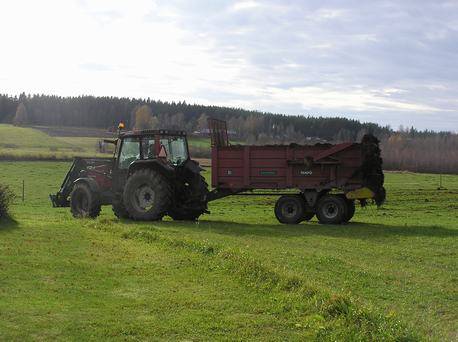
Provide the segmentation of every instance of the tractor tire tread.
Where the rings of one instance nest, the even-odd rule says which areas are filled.
[[[74,186],[70,195],[70,210],[74,218],[94,218],[98,217],[101,211],[101,205],[99,200],[97,194],[92,191],[87,184],[81,183]],[[77,193],[83,191],[85,195],[89,197],[90,206],[87,213],[82,213],[79,211],[75,202],[75,197]]]
[[[133,220],[150,221],[161,220],[166,213],[172,201],[172,192],[171,187],[167,179],[162,175],[156,171],[144,168],[136,171],[128,178],[123,194],[123,202],[129,215]],[[132,204],[131,200],[133,195],[132,193],[136,190],[135,184],[140,180],[138,179],[144,179],[144,181],[149,182],[157,197],[155,200],[155,206],[150,210],[146,212],[138,212]]]
[[[171,207],[167,213],[173,220],[180,221],[196,221],[203,214],[207,211],[207,203],[204,204],[206,205],[193,208],[189,208]],[[208,184],[203,176],[199,175],[200,186],[199,193],[200,197],[203,195],[207,195],[209,191],[208,188]]]

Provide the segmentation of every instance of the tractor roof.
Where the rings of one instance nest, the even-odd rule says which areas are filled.
[[[176,136],[186,136],[186,132],[184,131],[172,130],[132,130],[134,131],[129,131],[121,133],[120,137],[138,137],[148,135],[155,135]]]

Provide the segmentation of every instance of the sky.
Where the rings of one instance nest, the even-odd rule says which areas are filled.
[[[243,0],[235,1],[213,0],[127,0],[1,0],[0,5],[0,93],[17,94],[23,92],[69,96],[88,95],[139,97],[169,101],[230,106],[291,115],[339,116],[387,125],[396,129],[400,126],[424,129],[458,131],[458,1],[408,1],[363,1],[289,0],[279,1]]]

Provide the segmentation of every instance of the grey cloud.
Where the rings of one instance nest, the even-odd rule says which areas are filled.
[[[214,56],[226,64],[241,63],[241,78],[263,83],[265,87],[276,87],[283,89],[313,86],[331,90],[363,89],[368,92],[379,91],[381,96],[403,102],[423,105],[440,109],[432,113],[397,112],[388,107],[385,113],[368,111],[356,112],[342,107],[341,114],[385,124],[415,126],[422,128],[449,129],[458,130],[458,106],[456,102],[458,87],[458,9],[456,2],[446,1],[295,1],[258,1],[259,6],[234,11],[234,1],[198,1],[172,0],[158,7],[158,14],[152,13],[147,19],[160,18],[160,9],[167,9],[177,14],[173,20],[192,37],[203,36]],[[299,103],[285,103],[257,109],[301,115],[305,110]],[[235,101],[245,94],[222,94],[213,88],[207,97],[213,101]],[[394,88],[404,90],[393,94],[384,94],[383,89]],[[437,84],[441,90],[427,88],[431,84]],[[311,108],[317,112],[327,112],[325,108]],[[253,103],[263,103],[262,98],[253,98]],[[201,89],[200,97],[206,97],[205,89]]]

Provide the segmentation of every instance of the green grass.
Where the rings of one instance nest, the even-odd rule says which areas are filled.
[[[25,204],[18,200],[12,209],[16,223],[4,223],[0,231],[0,340],[18,339],[177,339],[338,340],[393,340],[403,336],[432,340],[456,340],[458,317],[458,269],[457,264],[458,210],[458,176],[444,176],[443,182],[447,190],[437,190],[439,176],[389,172],[386,183],[389,199],[381,209],[370,207],[358,209],[352,223],[342,226],[319,225],[316,221],[295,226],[279,225],[273,214],[275,198],[231,197],[210,203],[211,214],[203,216],[199,223],[178,223],[168,220],[152,223],[140,223],[116,220],[108,206],[97,220],[74,220],[67,209],[52,209],[46,195],[57,190],[70,163],[42,162],[0,162],[0,182],[9,183],[18,194],[24,178],[26,186]]]
[[[210,147],[210,138],[208,137],[188,137],[188,142],[190,147],[192,148],[209,149]]]
[[[5,124],[0,124],[0,157],[3,159],[28,159],[47,159],[51,158],[58,159],[68,159],[77,156],[108,156],[105,154],[96,153],[96,144],[99,139],[90,137],[56,137],[50,136],[39,130],[28,127],[21,127]]]

